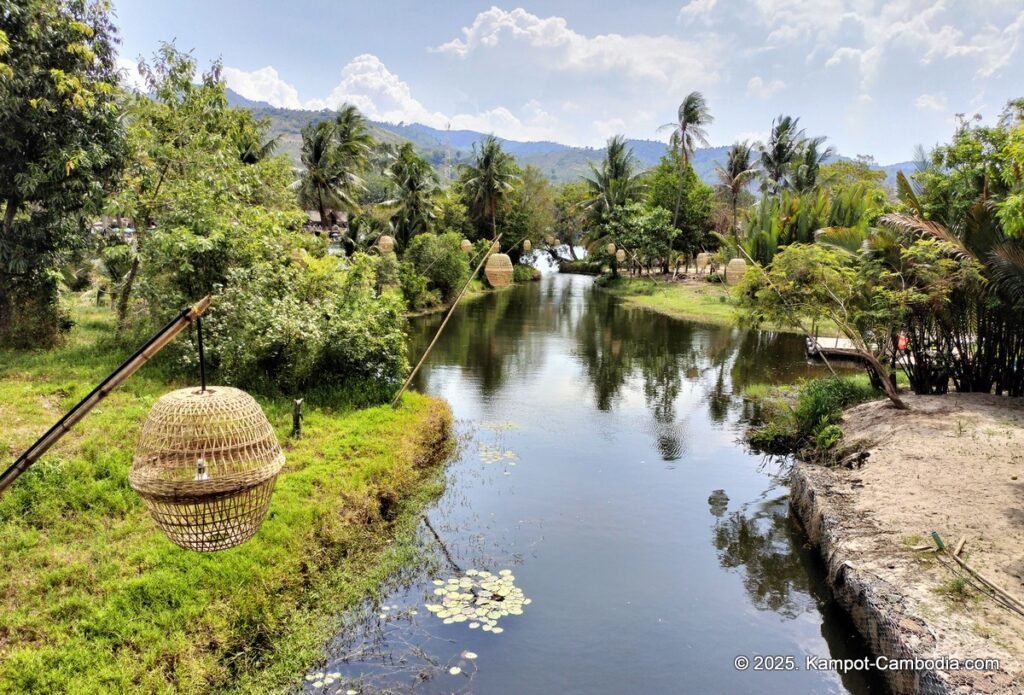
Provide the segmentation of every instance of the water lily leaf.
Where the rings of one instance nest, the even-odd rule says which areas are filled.
[[[461,654],[462,658],[472,660],[477,658],[477,654],[473,652],[469,651],[465,651]]]
[[[449,669],[449,673],[454,676],[459,675],[462,671],[461,667],[455,666],[454,666]]]
[[[480,623],[478,622],[471,622],[468,627],[471,629],[476,629],[480,627]]]

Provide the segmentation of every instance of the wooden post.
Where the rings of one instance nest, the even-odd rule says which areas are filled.
[[[292,437],[297,437],[301,436],[301,421],[303,416],[301,410],[303,399],[295,399],[293,402],[293,426],[291,434]]]

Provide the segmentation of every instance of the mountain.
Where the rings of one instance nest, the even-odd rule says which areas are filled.
[[[372,134],[379,141],[393,143],[412,142],[420,154],[438,169],[444,168],[447,154],[453,167],[470,160],[473,146],[484,138],[487,134],[469,130],[443,130],[417,123],[391,123],[370,121]],[[604,158],[605,148],[576,147],[550,141],[527,142],[498,138],[504,149],[514,157],[521,166],[534,165],[554,183],[573,181],[590,172],[590,164],[598,165]],[[333,117],[334,112],[330,110],[313,111],[273,107],[269,103],[250,100],[229,89],[227,93],[229,105],[251,110],[255,117],[269,119],[271,135],[280,136],[280,150],[299,167],[301,146],[301,128],[307,123]],[[698,176],[707,183],[716,184],[715,167],[726,162],[728,147],[698,148],[691,161]],[[627,143],[642,168],[654,167],[667,150],[666,142],[641,139],[628,139]],[[876,167],[886,172],[888,185],[895,187],[896,171],[914,171],[913,161]]]

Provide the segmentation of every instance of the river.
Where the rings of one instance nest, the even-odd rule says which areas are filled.
[[[821,372],[805,362],[801,337],[695,324],[627,306],[594,288],[591,277],[546,274],[542,281],[487,295],[459,307],[413,387],[448,400],[457,419],[461,443],[446,471],[446,492],[427,512],[418,534],[422,559],[389,583],[381,599],[345,616],[337,637],[326,648],[326,665],[306,678],[311,692],[540,693],[882,693],[876,676],[805,669],[804,657],[855,658],[866,654],[823,584],[822,569],[788,516],[785,464],[750,452],[740,438],[752,408],[741,396],[747,384],[789,382]],[[442,619],[465,607],[441,604],[455,582],[461,578],[464,593],[509,589],[507,609],[488,632],[476,617]],[[411,356],[417,358],[442,319],[430,316],[414,323]],[[755,655],[794,656],[795,670],[754,671]],[[740,655],[752,660],[746,671],[734,666]]]

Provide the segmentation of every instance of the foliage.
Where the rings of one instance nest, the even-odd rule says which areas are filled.
[[[512,158],[502,148],[496,137],[489,136],[482,141],[478,148],[475,144],[473,162],[461,166],[460,182],[465,204],[479,236],[496,237],[498,232],[497,221],[498,214],[505,206],[508,196],[518,179],[517,169]]]
[[[4,208],[0,236],[0,342],[24,347],[52,343],[67,325],[58,297],[59,269],[73,250],[84,245],[88,234],[88,216],[95,213],[125,157],[118,99],[115,45],[117,41],[107,2],[87,0],[25,0],[0,12],[0,180],[0,203]]]
[[[362,403],[378,403],[388,398],[407,370],[404,307],[399,295],[392,293],[376,296],[376,265],[382,262],[364,254],[355,254],[344,267],[335,257],[314,258],[304,257],[297,261],[276,262],[269,261],[230,270],[227,287],[209,313],[209,357],[225,382],[294,396],[344,389],[345,395]]]
[[[760,145],[760,165],[764,178],[763,190],[770,194],[776,194],[789,185],[789,177],[792,165],[798,159],[804,137],[804,130],[799,128],[799,119],[780,114],[773,122],[768,142]]]
[[[405,253],[404,260],[409,261],[416,272],[425,277],[428,283],[428,289],[438,291],[444,300],[451,300],[466,282],[471,271],[469,261],[460,248],[462,237],[453,231],[440,235],[422,234],[414,238]]]
[[[691,165],[681,166],[676,153],[664,156],[659,165],[644,178],[647,205],[652,208],[661,208],[674,211],[670,219],[679,233],[674,237],[670,248],[691,256],[707,247],[712,240],[709,235],[714,197],[713,189],[699,179]]]
[[[530,265],[518,263],[513,266],[513,282],[520,283],[540,280],[541,275],[539,270]]]
[[[608,214],[618,208],[638,199],[642,191],[642,185],[637,171],[637,166],[632,151],[627,148],[625,138],[619,134],[608,140],[605,157],[600,168],[591,165],[591,175],[583,179],[589,190],[589,197],[586,206],[595,222],[600,222]]]
[[[710,125],[713,121],[704,96],[699,92],[694,91],[687,95],[677,109],[676,122],[663,125],[660,129],[671,129],[672,133],[670,138],[669,149],[677,163],[677,180],[678,184],[671,222],[680,228],[680,211],[685,194],[686,179],[685,170],[691,169],[690,160],[698,143],[707,146],[708,142],[705,126]]]
[[[411,143],[406,142],[400,147],[395,158],[387,170],[387,174],[392,182],[395,192],[395,196],[383,204],[394,208],[390,220],[400,249],[404,249],[412,238],[431,229],[436,218],[436,205],[435,201],[438,179],[432,167],[416,153]]]
[[[334,119],[307,124],[302,130],[302,152],[301,157],[304,170],[300,180],[299,197],[302,204],[317,210],[320,214],[322,224],[328,225],[329,211],[354,212],[357,208],[356,194],[365,187],[361,175],[367,166],[372,140],[363,117],[353,105],[344,105]]]
[[[602,225],[607,238],[618,246],[627,250],[627,253],[643,263],[649,263],[667,256],[674,240],[680,232],[672,225],[670,212],[664,208],[658,207],[648,208],[639,203],[632,203],[623,207],[618,207],[607,215]]]
[[[731,211],[730,230],[735,240],[738,240],[739,215],[738,210],[744,195],[750,199],[748,187],[758,171],[756,164],[751,160],[753,147],[746,141],[734,143],[728,153],[726,166],[716,166],[716,174],[719,180],[718,190],[725,199]]]

